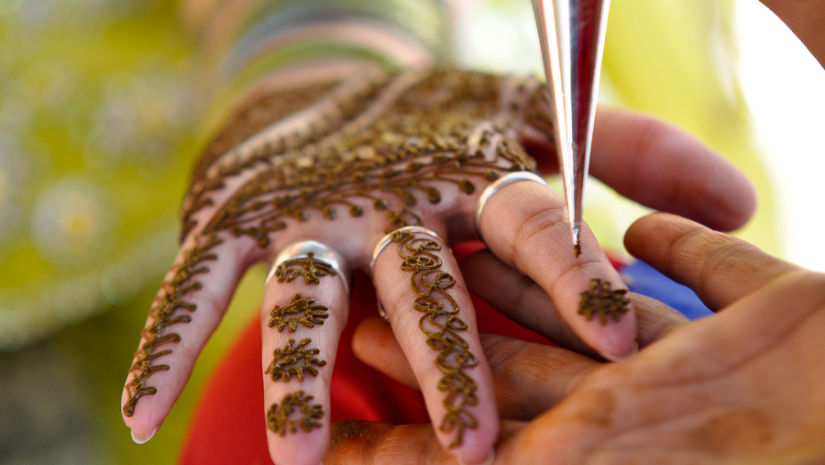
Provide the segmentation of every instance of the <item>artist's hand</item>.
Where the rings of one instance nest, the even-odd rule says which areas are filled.
[[[630,252],[692,288],[718,314],[689,324],[652,299],[639,300],[640,341],[647,344],[635,357],[618,363],[603,363],[578,353],[578,348],[556,319],[551,321],[534,316],[553,306],[541,289],[485,252],[469,258],[463,267],[468,286],[515,319],[552,338],[569,348],[554,348],[496,336],[481,337],[495,380],[501,418],[515,420],[504,421],[494,463],[527,465],[598,464],[825,464],[825,364],[822,360],[825,337],[825,275],[811,272],[768,256],[750,244],[669,214],[654,214],[638,221],[628,231],[625,242]],[[350,439],[338,441],[324,461],[328,465],[392,464],[392,457],[409,457],[408,464],[455,464],[432,439],[429,425],[394,426],[354,422],[332,430],[345,432]],[[409,384],[409,371],[381,321],[366,321],[357,331],[353,345],[360,358]]]
[[[473,219],[477,198],[494,177],[534,167],[521,142],[547,172],[555,168],[546,103],[538,82],[445,70],[368,78],[348,74],[339,84],[312,80],[327,73],[283,77],[280,89],[258,97],[253,109],[241,114],[211,146],[196,169],[183,211],[184,231],[181,251],[153,304],[122,398],[124,418],[137,441],[149,439],[161,424],[186,383],[198,354],[219,322],[238,281],[251,263],[269,261],[294,242],[313,239],[339,254],[338,269],[325,257],[289,261],[266,284],[261,312],[263,339],[262,372],[269,445],[275,463],[317,464],[329,443],[329,384],[339,338],[347,319],[347,272],[369,265],[371,253],[387,231],[412,222],[429,228],[450,242],[474,237]],[[436,425],[437,440],[467,464],[484,461],[499,432],[491,375],[476,331],[474,314],[461,274],[446,244],[425,234],[421,242],[390,244],[374,263],[373,278],[398,342],[406,353]],[[479,226],[484,239],[498,257],[537,281],[552,299],[572,334],[593,352],[614,360],[633,353],[638,329],[634,311],[620,302],[607,314],[588,319],[578,313],[580,295],[595,277],[624,287],[590,232],[584,230],[582,257],[573,256],[561,196],[539,183],[521,182],[503,188],[487,202]],[[591,172],[626,196],[655,208],[682,213],[719,228],[736,228],[748,218],[755,204],[752,190],[741,174],[694,139],[657,120],[605,108],[597,117]]]
[[[796,0],[792,1],[782,0],[760,0],[763,4],[769,8],[796,34],[822,66],[825,66],[825,28],[822,27],[825,22],[825,0]]]

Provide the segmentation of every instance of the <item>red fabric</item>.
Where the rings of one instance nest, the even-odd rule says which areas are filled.
[[[197,405],[180,457],[181,463],[203,465],[244,464],[272,464],[266,445],[263,399],[262,376],[260,372],[261,343],[260,320],[256,315],[220,363],[205,388]],[[331,420],[359,419],[389,423],[419,423],[428,421],[422,398],[418,392],[391,379],[359,361],[354,355],[350,343],[355,328],[365,317],[377,314],[374,290],[366,275],[357,273],[353,279],[350,315],[340,343],[331,386]],[[480,332],[502,334],[534,342],[549,343],[545,338],[507,319],[478,298],[473,297]],[[460,244],[453,251],[460,261],[471,253],[484,247],[480,242]]]

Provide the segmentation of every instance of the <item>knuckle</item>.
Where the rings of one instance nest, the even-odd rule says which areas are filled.
[[[391,463],[410,463],[410,465],[414,465],[422,463],[421,458],[423,454],[417,453],[413,453],[412,446],[418,433],[416,428],[411,425],[400,425],[390,429],[381,437],[379,441],[372,450],[368,463],[378,464]],[[411,463],[410,460],[416,460]],[[417,452],[421,452],[420,448]]]
[[[483,344],[486,357],[491,370],[494,374],[505,370],[511,362],[518,359],[516,356],[521,349],[523,342],[509,339],[499,336],[490,336],[485,338]]]
[[[699,290],[704,291],[708,289],[718,278],[720,274],[725,274],[735,267],[740,271],[744,271],[742,267],[752,268],[752,265],[738,259],[748,252],[746,245],[732,238],[728,240],[718,244],[708,250],[701,263],[701,267],[698,271],[698,284]],[[745,273],[751,275],[750,271]]]
[[[563,207],[549,208],[545,206],[540,206],[536,207],[532,207],[524,213],[515,230],[511,244],[511,251],[510,255],[513,259],[514,264],[520,269],[523,269],[523,265],[528,258],[531,250],[535,250],[530,245],[533,241],[541,235],[549,233],[554,228],[556,228],[564,224],[564,211]]]

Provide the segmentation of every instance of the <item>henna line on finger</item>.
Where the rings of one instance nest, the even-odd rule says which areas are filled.
[[[442,249],[440,244],[423,234],[404,231],[393,233],[392,239],[402,260],[401,270],[411,273],[410,282],[417,297],[412,307],[423,314],[419,320],[419,328],[427,337],[427,344],[438,353],[435,364],[443,375],[437,386],[440,391],[446,392],[443,402],[446,412],[438,429],[445,433],[455,432],[455,437],[448,447],[455,448],[462,444],[465,430],[477,428],[479,422],[467,407],[478,404],[477,383],[464,370],[477,366],[478,360],[469,350],[469,345],[459,333],[467,329],[466,323],[458,317],[460,307],[449,291],[455,284],[455,277],[442,270],[442,260],[437,253]]]

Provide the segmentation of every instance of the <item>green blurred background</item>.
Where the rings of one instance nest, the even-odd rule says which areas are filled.
[[[0,327],[0,464],[173,464],[192,409],[205,378],[259,303],[265,269],[257,267],[246,276],[224,321],[199,360],[189,384],[158,435],[144,446],[134,445],[120,417],[119,403],[123,381],[157,284],[176,253],[176,218],[191,163],[203,141],[198,116],[205,112],[200,86],[202,76],[195,64],[196,42],[182,29],[175,2],[159,0],[0,0]],[[739,234],[775,253],[778,249],[770,181],[751,141],[748,113],[727,54],[732,54],[732,1],[613,0],[604,65],[603,100],[663,116],[703,139],[743,169],[760,188],[761,205],[755,219]],[[455,59],[464,66],[525,73],[538,71],[539,58],[528,1],[455,1]],[[589,195],[586,217],[609,248],[621,250],[621,231],[645,210],[617,198],[606,187],[595,185]]]

